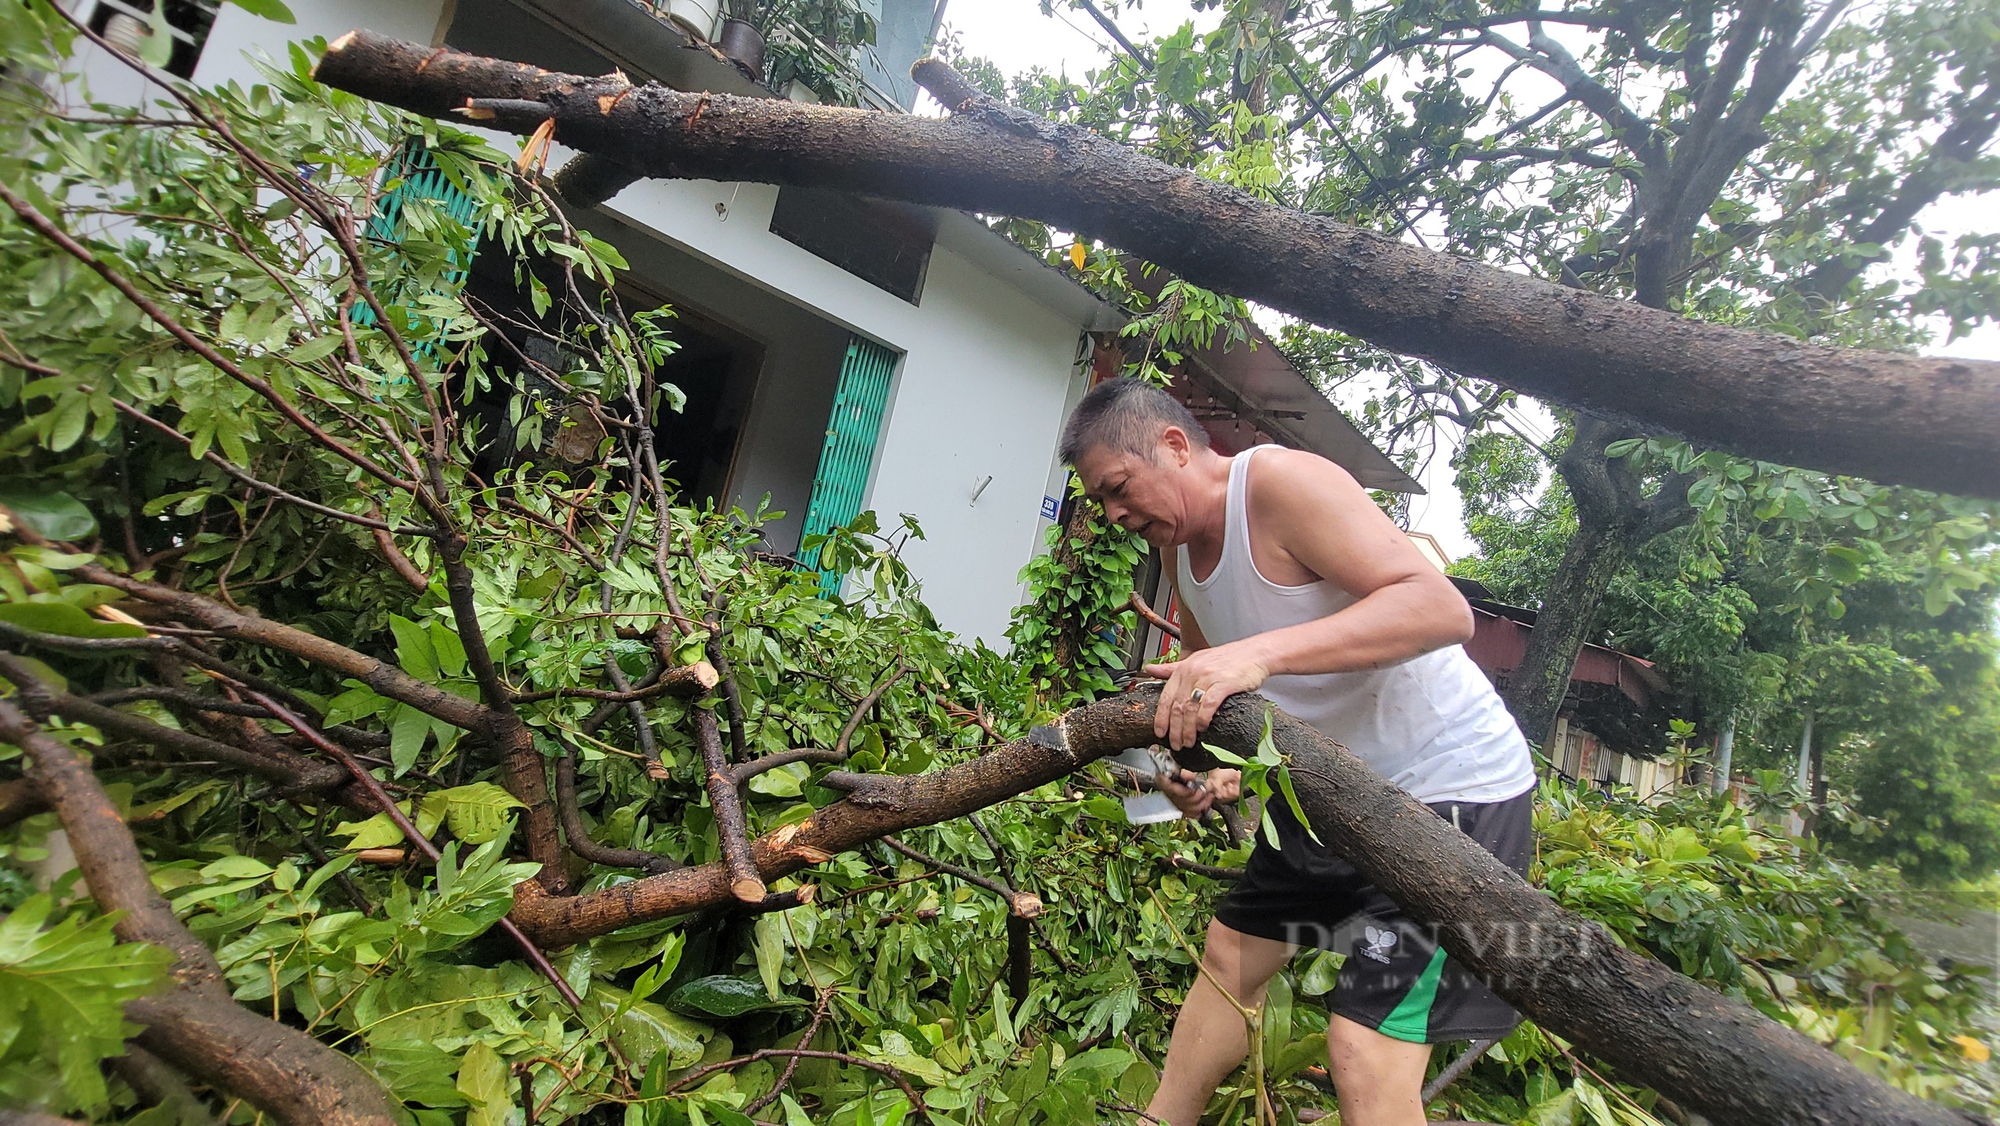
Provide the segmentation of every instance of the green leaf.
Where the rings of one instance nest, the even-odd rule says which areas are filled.
[[[270,875],[274,870],[270,866],[252,857],[233,855],[221,858],[203,867],[200,872],[203,877],[214,879],[225,879],[262,878]]]
[[[709,1041],[716,1038],[715,1030],[709,1025],[680,1015],[652,1002],[634,1002],[622,990],[601,981],[592,984],[589,1001],[599,1006],[597,1019],[609,1021],[608,1034],[635,1059],[665,1059],[669,1068],[683,1068],[701,1060]]]
[[[668,982],[678,965],[685,946],[685,937],[680,934],[668,935],[667,945],[662,951],[658,961],[641,973],[634,985],[630,995],[635,1003],[647,1000]]]
[[[143,628],[123,623],[103,621],[66,602],[12,602],[0,605],[0,620],[24,629],[43,633],[82,638],[133,638],[147,636]]]
[[[754,792],[776,797],[794,798],[800,796],[802,784],[809,776],[809,770],[804,763],[794,763],[767,771],[752,778],[748,787]]]
[[[468,662],[466,651],[457,633],[441,621],[432,621],[427,629],[438,670],[444,677],[458,678],[465,674]]]
[[[514,1109],[509,1068],[494,1049],[482,1041],[477,1041],[467,1051],[459,1069],[455,1085],[458,1092],[466,1097],[470,1105],[465,1126],[506,1126],[508,1114]]]
[[[1247,764],[1248,760],[1224,748],[1212,744],[1205,743],[1201,746],[1219,761],[1234,766],[1240,767]]]
[[[151,33],[141,44],[139,54],[140,60],[153,67],[165,67],[171,59],[174,43],[171,33],[172,29],[166,17],[167,0],[155,0],[148,17]]]
[[[1314,959],[1301,980],[1300,991],[1308,996],[1321,996],[1331,991],[1336,983],[1339,971],[1344,962],[1344,955],[1331,951],[1322,951]]]
[[[296,24],[296,18],[287,5],[280,0],[227,0],[231,3],[254,15],[283,24]]]
[[[786,999],[781,992],[781,974],[786,958],[786,946],[784,932],[786,918],[783,913],[773,912],[759,916],[753,930],[754,950],[760,976],[768,999],[775,1002]]]
[[[713,975],[688,982],[672,992],[664,1003],[672,1010],[696,1016],[707,1016],[728,1019],[752,1012],[801,1005],[797,999],[786,997],[773,1001],[768,995],[762,983],[730,975]]]
[[[393,712],[390,727],[391,740],[390,755],[397,778],[407,773],[414,765],[431,730],[430,716],[407,704],[398,704]]]
[[[423,800],[419,812],[441,820],[457,839],[473,845],[481,845],[497,838],[510,830],[512,823],[511,811],[526,807],[505,789],[491,782],[477,782],[469,785],[431,792]]]
[[[102,1059],[123,1054],[125,1038],[135,1030],[122,1017],[125,1002],[152,992],[164,982],[171,955],[157,946],[117,943],[109,916],[88,920],[74,912],[53,926],[44,927],[54,905],[48,895],[34,895],[0,921],[0,1105],[38,1107],[57,1113],[104,1108],[108,1097],[100,1069]]]
[[[359,822],[341,822],[331,831],[336,834],[351,837],[345,847],[351,850],[388,847],[406,843],[405,835],[385,811]]]
[[[1867,557],[1863,552],[1851,547],[1836,545],[1827,547],[1825,551],[1825,561],[1828,574],[1835,582],[1850,583],[1858,581],[1862,576]]]
[[[89,509],[69,494],[58,491],[29,491],[11,488],[0,490],[0,504],[30,528],[47,539],[59,541],[73,541],[85,539],[95,534],[99,525]]]
[[[1274,769],[1278,787],[1282,793],[1290,810],[1307,832],[1308,836],[1316,843],[1323,844],[1303,810],[1295,792],[1288,769],[1281,767]]]
[[[289,351],[288,357],[294,364],[309,365],[330,355],[341,346],[342,340],[337,335],[320,335]]]
[[[426,682],[435,683],[441,678],[438,655],[429,634],[422,626],[399,615],[390,615],[390,627],[397,640],[396,653],[399,665],[403,671]]]

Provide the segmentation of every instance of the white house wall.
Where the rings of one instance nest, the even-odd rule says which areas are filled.
[[[1074,371],[1079,334],[1077,327],[1000,284],[940,244],[933,254],[923,297],[925,315],[911,341],[882,439],[868,504],[886,519],[904,511],[916,514],[928,539],[909,545],[904,556],[923,579],[925,600],[946,627],[999,645],[1011,611],[1020,599],[1019,570],[1037,550],[1046,525],[1041,506]]]
[[[627,188],[605,207],[615,217],[819,317],[903,352],[865,503],[890,524],[905,511],[916,516],[929,539],[909,545],[905,556],[922,581],[926,601],[946,629],[997,644],[1020,594],[1017,571],[1037,550],[1044,526],[1041,499],[1059,477],[1052,469],[1058,429],[1074,388],[1080,323],[953,251],[952,241],[969,237],[947,225],[933,253],[921,303],[915,307],[769,232],[776,189],[761,185],[647,180]],[[246,50],[283,59],[287,40],[336,36],[358,26],[422,42],[435,42],[448,15],[447,3],[382,0],[289,0],[297,25],[277,25],[224,5],[196,73],[198,83],[258,80]],[[819,394],[788,394],[783,373],[826,351],[818,336],[791,345],[752,323],[754,334],[773,343],[737,458],[737,501],[753,506],[761,492],[817,457],[827,409]],[[728,303],[689,296],[727,317]],[[794,520],[803,516],[803,502],[784,501]],[[975,480],[993,477],[973,504]]]
[[[442,0],[286,0],[298,22],[287,26],[254,16],[233,4],[223,3],[194,74],[196,84],[215,87],[234,80],[247,87],[265,81],[251,59],[260,54],[286,66],[287,43],[320,38],[330,40],[358,27],[418,43],[434,43],[449,6]]]
[[[920,306],[913,306],[769,232],[777,190],[765,185],[646,180],[625,189],[605,207],[623,219],[902,354],[865,503],[888,523],[906,512],[916,516],[928,539],[908,546],[905,557],[922,581],[925,600],[945,628],[998,645],[1019,594],[1017,571],[1033,554],[1044,526],[1041,503],[1075,366],[1079,325],[970,264],[943,239],[933,251]],[[750,431],[789,408],[768,398],[783,391],[770,380],[753,409]],[[815,419],[810,451],[816,459],[824,414]],[[972,504],[975,478],[994,477]]]
[[[750,405],[744,416],[729,485],[728,501],[750,512],[766,494],[785,516],[765,526],[770,549],[787,554],[797,548],[824,435],[849,337],[849,330],[653,235],[606,215],[585,213],[577,221],[588,221],[593,234],[615,245],[631,267],[630,277],[647,287],[667,292],[674,304],[694,310],[764,344],[764,353]]]

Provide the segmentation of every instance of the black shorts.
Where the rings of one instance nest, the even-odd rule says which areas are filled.
[[[1328,848],[1311,840],[1281,802],[1273,811],[1282,848],[1273,849],[1261,833],[1242,877],[1217,906],[1216,920],[1240,933],[1348,955],[1326,1003],[1330,1011],[1399,1040],[1421,1043],[1504,1037],[1522,1018],[1475,975],[1437,946],[1434,930],[1414,923],[1389,897]],[[1487,804],[1444,802],[1429,806],[1506,864],[1524,876],[1532,853],[1533,790],[1510,800]]]

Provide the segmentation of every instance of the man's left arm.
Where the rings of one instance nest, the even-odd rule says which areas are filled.
[[[1149,673],[1167,678],[1156,730],[1175,749],[1191,746],[1228,695],[1256,690],[1271,675],[1349,672],[1388,666],[1469,639],[1473,625],[1470,608],[1449,580],[1432,566],[1344,469],[1314,455],[1288,450],[1261,454],[1251,479],[1250,504],[1254,538],[1358,599],[1353,605],[1326,617],[1201,650],[1172,665],[1149,666]]]

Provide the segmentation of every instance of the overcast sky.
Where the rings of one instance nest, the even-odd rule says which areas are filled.
[[[1054,17],[1043,17],[1036,0],[950,0],[945,25],[958,32],[966,52],[991,59],[1010,77],[1037,66],[1081,80],[1086,72],[1102,65],[1111,41],[1086,15],[1059,10]],[[1430,495],[1413,499],[1412,527],[1436,535],[1454,557],[1471,553],[1474,547],[1464,532],[1457,493],[1452,486],[1448,450],[1440,449],[1419,477]],[[1138,10],[1122,12],[1118,18],[1121,29],[1138,42],[1153,34],[1166,34],[1192,17],[1200,27],[1212,27],[1218,18],[1215,12],[1195,13],[1187,0],[1146,0]],[[1919,222],[1933,232],[1948,233],[1977,228],[1991,229],[1990,197],[1959,197],[1949,197],[1920,216]],[[1941,353],[2000,360],[2000,329],[1990,326],[1974,336],[1934,350]],[[1543,411],[1531,408],[1518,420],[1525,428],[1546,435],[1552,421]]]

